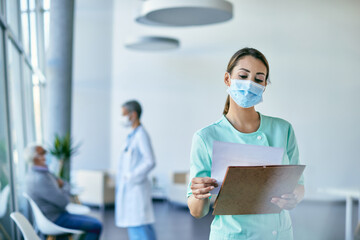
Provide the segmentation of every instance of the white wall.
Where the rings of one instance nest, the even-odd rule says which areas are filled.
[[[73,89],[72,132],[75,142],[81,142],[81,146],[78,153],[73,159],[73,169],[102,169],[107,170],[110,166],[110,122],[111,100],[110,95],[111,91],[112,41],[112,12],[113,0],[76,0],[75,17],[74,61],[73,72]]]
[[[161,28],[143,26],[132,22],[140,1],[80,0],[76,2],[74,56],[73,121],[72,126],[74,139],[83,143],[78,154],[74,159],[73,169],[102,169],[115,170],[119,154],[119,147],[126,135],[119,125],[120,106],[126,99],[137,98],[144,107],[143,123],[151,135],[158,164],[154,172],[160,179],[160,183],[167,186],[170,171],[188,171],[191,139],[194,132],[220,118],[226,96],[223,77],[227,62],[235,51],[246,46],[258,48],[266,55],[270,63],[270,75],[272,83],[265,92],[264,102],[256,108],[264,114],[285,118],[293,124],[298,139],[302,162],[308,166],[305,173],[307,197],[325,197],[315,191],[320,187],[358,187],[360,163],[357,152],[359,130],[357,126],[360,116],[359,102],[360,96],[357,92],[360,86],[357,70],[360,63],[360,3],[356,1],[329,0],[325,4],[321,1],[231,1],[234,5],[234,19],[226,23],[201,27],[179,28]],[[178,50],[158,53],[148,52],[135,52],[124,49],[123,44],[128,37],[148,34],[178,37],[182,45]]]
[[[119,153],[119,148],[125,136],[118,123],[120,112],[120,105],[126,100],[136,97],[142,104],[144,109],[143,122],[151,135],[158,164],[154,172],[160,179],[160,184],[167,185],[169,172],[188,170],[191,139],[194,132],[220,118],[226,96],[223,78],[228,60],[235,51],[246,46],[254,47],[262,51],[267,57],[270,63],[270,75],[272,83],[265,93],[264,102],[256,108],[264,114],[285,118],[292,123],[295,129],[301,153],[301,161],[307,165],[305,177],[308,198],[325,197],[317,192],[318,187],[352,187],[359,186],[359,174],[360,164],[358,152],[360,129],[357,125],[360,119],[360,109],[357,105],[360,101],[360,81],[358,71],[360,64],[360,2],[338,0],[324,1],[237,1],[233,0],[235,17],[231,22],[209,26],[184,28],[160,28],[143,26],[133,22],[138,2],[130,0],[114,1],[112,56],[111,139],[111,170],[115,168]],[[173,51],[156,53],[148,52],[135,52],[124,49],[123,44],[127,37],[143,35],[147,34],[162,35],[178,37],[181,42],[181,49]],[[94,131],[99,131],[94,123],[90,123]],[[105,147],[106,141],[98,147]],[[107,48],[102,43],[98,45]]]

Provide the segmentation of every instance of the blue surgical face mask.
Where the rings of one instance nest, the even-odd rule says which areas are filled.
[[[227,90],[228,93],[235,102],[240,106],[244,108],[249,108],[261,102],[262,102],[262,95],[265,89],[265,87],[250,80],[245,80],[231,79],[231,84],[229,88]]]
[[[45,156],[46,161],[46,165],[49,166],[50,166],[50,165],[52,161],[51,162],[52,158],[52,154],[51,156],[50,152],[47,152]]]

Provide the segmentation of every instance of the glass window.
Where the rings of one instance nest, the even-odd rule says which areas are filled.
[[[44,10],[49,11],[50,9],[50,0],[43,0],[43,8]]]
[[[11,222],[9,215],[13,211],[10,187],[10,173],[8,145],[7,139],[8,132],[7,123],[6,116],[7,118],[6,110],[5,87],[4,62],[3,37],[3,33],[1,29],[0,34],[0,239],[14,239],[11,229]]]
[[[16,234],[13,222],[9,219],[9,214],[14,211],[21,211],[26,217],[29,212],[27,208],[28,204],[23,195],[25,188],[25,176],[27,172],[28,164],[24,159],[23,152],[27,144],[34,141],[43,142],[42,116],[42,108],[44,92],[44,77],[38,67],[43,60],[44,50],[43,52],[44,36],[39,36],[39,32],[43,34],[43,28],[49,25],[41,21],[44,17],[41,9],[36,8],[36,4],[41,4],[46,7],[48,12],[49,4],[49,0],[0,0],[0,12],[5,18],[7,25],[4,29],[0,27],[0,148],[0,240],[15,239]],[[15,43],[20,42],[24,49],[24,53],[20,52]],[[7,67],[6,76],[3,68]],[[4,38],[8,41],[4,44]],[[3,62],[6,58],[7,62]],[[11,138],[11,142],[7,140]]]
[[[10,27],[16,38],[20,37],[19,36],[19,29],[18,12],[19,14],[18,1],[16,0],[7,0],[6,5],[6,15],[7,21]]]
[[[45,44],[44,42],[45,48],[45,50],[47,50],[49,45],[49,40],[50,22],[50,0],[44,0],[43,5],[44,13],[43,11],[44,25],[44,38]]]
[[[30,34],[31,60],[33,66],[37,67],[38,65],[38,41],[37,36],[38,38],[37,31],[36,13],[37,12],[33,11],[31,12],[30,13],[30,30],[31,34]]]
[[[4,5],[4,0],[0,0],[0,13],[3,17],[4,13],[4,9],[3,11]]]
[[[25,121],[27,133],[26,134],[27,138],[27,142],[34,142],[36,138],[35,127],[34,108],[33,93],[32,72],[28,64],[26,64],[24,60],[23,63],[23,74],[24,84],[23,82],[24,88],[24,96],[25,100],[24,101],[25,111],[26,119],[25,117],[26,123]]]
[[[36,6],[36,2],[35,1],[37,0],[29,0],[29,6],[30,10],[35,10]]]
[[[45,91],[43,85],[41,84],[37,75],[33,74],[32,78],[33,80],[33,105],[34,115],[35,125],[36,141],[41,142],[43,142],[43,131],[42,126],[43,113],[42,109],[43,109],[42,103],[44,102],[43,96]]]
[[[26,135],[23,110],[23,101],[22,97],[24,96],[23,92],[23,83],[21,78],[20,55],[18,51],[9,39],[8,41],[8,72],[9,80],[8,78],[9,88],[9,99],[11,127],[12,152],[13,164],[13,170],[16,180],[14,185],[15,189],[16,199],[18,200],[17,205],[20,211],[25,212],[27,204],[25,200],[22,195],[24,191],[25,184],[25,178],[27,165],[23,157],[23,150],[26,144],[25,139],[27,139]]]
[[[21,0],[20,4],[21,10],[21,14],[22,32],[22,40],[24,49],[27,55],[30,56],[30,34],[29,16],[29,12],[28,1],[26,0]]]
[[[50,24],[50,12],[48,11],[46,11],[43,13],[44,17],[44,40],[45,50],[47,50],[49,46],[49,40]]]

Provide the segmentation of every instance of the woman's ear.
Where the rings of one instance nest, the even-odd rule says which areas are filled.
[[[227,71],[224,76],[224,82],[229,88],[231,84],[231,78],[229,73]]]

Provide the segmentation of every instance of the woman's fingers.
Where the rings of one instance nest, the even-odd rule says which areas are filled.
[[[193,189],[193,194],[206,194],[210,192],[210,191],[214,189],[214,188],[213,186],[209,186],[211,187],[202,188],[194,190]]]
[[[290,194],[284,194],[280,197],[283,199],[292,199],[296,198],[296,195],[292,193]]]
[[[216,183],[216,179],[215,179],[208,177],[197,177],[192,179],[192,184],[207,184]]]
[[[277,197],[272,198],[271,202],[276,205],[282,209],[290,210],[296,207],[297,203],[296,196],[293,194],[285,194],[284,196],[283,194],[281,198],[277,198]]]
[[[216,180],[209,177],[199,177],[197,178],[193,178],[191,182],[191,186],[192,192],[195,198],[200,199],[202,199],[210,197],[211,195],[209,192],[219,185],[216,182]]]
[[[201,199],[199,200],[206,198],[208,198],[212,195],[209,193],[205,194],[195,195],[197,194],[192,195],[197,199]]]
[[[207,187],[213,186],[216,187],[219,185],[216,183],[211,184],[207,183],[208,184],[193,184],[191,185],[191,189],[208,188]]]
[[[216,182],[216,180],[208,177],[196,177],[198,178],[193,178],[191,184],[191,188],[204,188],[210,186],[218,187],[217,186],[219,185]]]

